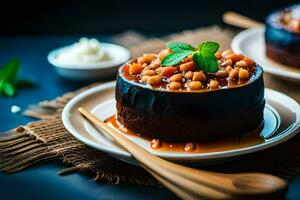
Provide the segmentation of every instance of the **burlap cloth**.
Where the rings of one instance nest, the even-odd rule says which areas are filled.
[[[45,101],[29,108],[24,114],[33,117],[40,119],[40,121],[30,123],[0,135],[0,170],[9,173],[17,172],[42,161],[47,161],[60,160],[61,162],[69,164],[70,168],[62,169],[58,174],[64,174],[77,170],[91,176],[93,181],[103,181],[116,184],[125,183],[134,183],[148,185],[158,185],[157,181],[155,180],[141,168],[127,164],[99,151],[89,147],[77,140],[70,134],[66,130],[63,126],[60,117],[61,112],[65,104],[73,97],[80,92],[86,90],[94,85],[76,91],[68,93],[51,101]],[[288,180],[295,175],[300,172],[300,135],[299,135],[286,142],[270,149],[244,156],[230,162],[213,166],[201,167],[207,170],[229,172],[243,172],[256,171],[270,173],[281,177]],[[150,39],[138,34],[134,32],[128,32],[114,38],[114,41],[129,47],[134,57],[146,52],[155,52],[165,47],[165,42],[170,40],[186,42],[196,44],[203,40],[211,40],[218,41],[223,48],[229,48],[233,34],[230,30],[223,30],[218,27],[214,26],[208,28],[182,32],[158,39],[154,38]],[[283,92],[300,101],[300,94],[297,85],[289,82],[274,78],[265,74],[265,80],[266,86]]]

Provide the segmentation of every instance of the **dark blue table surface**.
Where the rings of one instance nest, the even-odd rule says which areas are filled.
[[[149,187],[130,185],[124,185],[116,186],[103,183],[91,183],[88,178],[78,173],[62,176],[57,175],[57,171],[65,167],[62,163],[44,163],[30,168],[21,172],[9,175],[0,173],[0,199],[8,199],[12,200],[17,199],[51,199],[77,200],[112,199],[176,199],[176,196],[164,188]],[[20,59],[22,63],[22,75],[29,78],[33,78],[38,84],[38,88],[27,90],[19,90],[14,98],[10,98],[0,97],[0,132],[4,132],[21,124],[25,124],[33,120],[20,114],[11,114],[10,107],[15,104],[24,109],[29,105],[45,99],[52,99],[57,96],[85,85],[88,83],[76,83],[64,80],[58,76],[47,61],[47,56],[48,52],[55,48],[75,42],[80,37],[62,36],[54,36],[52,37],[4,37],[0,38],[0,64],[4,63],[8,60],[15,57]],[[300,200],[300,174],[290,181],[289,186],[289,191],[286,199],[295,200]],[[103,41],[109,41],[109,37],[100,37],[99,39]]]

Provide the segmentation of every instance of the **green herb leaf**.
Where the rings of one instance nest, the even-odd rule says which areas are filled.
[[[205,42],[200,45],[199,46],[199,51],[201,52],[205,52],[210,51],[208,52],[215,53],[219,48],[219,44],[215,42],[210,41],[206,41],[208,42]]]
[[[15,89],[14,85],[8,82],[3,82],[2,87],[2,93],[7,96],[11,96],[10,97],[14,95],[15,93]]]
[[[163,59],[161,63],[162,66],[170,66],[178,64],[180,62],[189,55],[193,53],[194,53],[194,51],[188,50],[182,50],[184,51],[175,52],[170,54]]]
[[[183,50],[195,51],[195,48],[192,46],[188,44],[180,42],[171,42],[173,43],[168,43],[167,46],[169,48],[174,52],[185,51]]]
[[[202,52],[197,52],[193,55],[193,59],[197,66],[204,70],[208,72],[212,72],[212,73],[217,71],[218,69],[218,64],[216,56],[212,52],[208,51],[204,51]]]
[[[14,85],[17,79],[18,74],[20,67],[20,63],[18,59],[13,59],[4,65],[4,66],[0,71],[0,93],[7,96],[13,96],[15,93],[15,87]]]
[[[17,77],[20,67],[20,61],[17,59],[13,59],[11,60],[5,64],[0,73],[0,81],[4,80],[6,82],[14,83],[16,81]]]

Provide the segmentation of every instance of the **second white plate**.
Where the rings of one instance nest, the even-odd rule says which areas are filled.
[[[265,30],[264,28],[252,28],[241,32],[236,35],[232,41],[231,46],[234,52],[243,54],[247,56],[252,59],[262,67],[263,67],[264,71],[273,75],[275,75],[288,80],[296,82],[300,82],[300,69],[295,68],[285,65],[279,63],[269,59],[266,55],[264,34]]]

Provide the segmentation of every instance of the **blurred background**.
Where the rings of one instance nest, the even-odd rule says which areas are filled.
[[[130,29],[136,30],[148,34],[161,34],[180,31],[208,25],[217,24],[223,25],[221,16],[225,11],[232,10],[240,13],[259,21],[264,21],[266,15],[275,9],[298,2],[294,0],[222,0],[164,0],[154,0],[150,1],[134,0],[108,0],[104,1],[100,0],[65,0],[21,1],[11,0],[0,6],[0,35],[52,35],[97,34],[116,34],[124,31]]]

